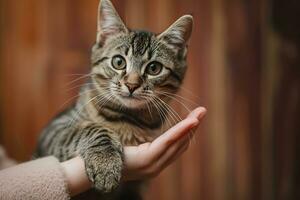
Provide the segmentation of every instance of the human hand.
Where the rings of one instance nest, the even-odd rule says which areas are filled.
[[[157,175],[166,167],[178,158],[189,146],[190,140],[192,136],[190,130],[196,128],[204,117],[206,113],[206,109],[203,107],[199,107],[194,110],[183,120],[171,128],[166,132],[157,138],[152,142],[144,143],[138,146],[128,146],[124,147],[124,152],[125,160],[122,180],[125,181],[135,180],[139,180],[153,177]]]
[[[191,130],[196,128],[204,117],[206,113],[206,109],[202,107],[199,107],[194,110],[183,120],[171,128],[152,142],[142,144],[138,146],[128,146],[124,147],[124,167],[122,180],[125,181],[136,180],[140,180],[156,176],[158,174],[166,167],[170,164],[188,148],[190,140],[192,136],[190,132]],[[84,162],[81,157],[78,156],[62,163],[61,164],[64,170],[70,195],[74,196],[89,189],[92,185],[87,176],[85,171]]]

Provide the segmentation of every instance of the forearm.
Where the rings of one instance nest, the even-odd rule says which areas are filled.
[[[70,198],[66,182],[64,171],[59,162],[55,157],[46,157],[43,158],[16,165],[16,166],[5,169],[0,171],[0,199],[22,199],[26,200],[35,199],[68,199]]]

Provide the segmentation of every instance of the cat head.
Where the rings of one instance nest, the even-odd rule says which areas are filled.
[[[122,107],[133,108],[145,107],[150,102],[160,104],[158,98],[167,100],[170,93],[172,94],[178,90],[183,80],[186,69],[186,63],[187,43],[191,35],[193,24],[193,17],[189,15],[185,15],[181,17],[168,28],[160,34],[144,31],[132,30],[126,27],[110,1],[108,0],[101,0],[99,5],[98,12],[97,33],[96,42],[92,49],[91,61],[92,65],[91,73],[93,82],[97,89],[99,94],[105,96]]]

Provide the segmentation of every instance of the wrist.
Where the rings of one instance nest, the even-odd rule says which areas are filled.
[[[85,171],[85,167],[83,159],[81,157],[77,156],[77,157],[71,159],[63,162],[61,164],[65,172],[67,186],[71,196],[74,196],[87,190],[91,187],[92,183],[89,180]]]

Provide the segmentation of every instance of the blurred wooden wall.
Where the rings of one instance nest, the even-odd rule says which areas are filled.
[[[153,181],[146,195],[146,199],[181,200],[196,200],[200,199],[211,200],[294,199],[299,198],[299,149],[300,77],[299,73],[300,45],[300,31],[294,27],[300,27],[297,23],[297,12],[300,5],[295,0],[290,4],[282,1],[236,0],[112,0],[127,25],[133,28],[146,29],[156,32],[162,31],[177,18],[186,13],[194,14],[195,26],[189,49],[189,67],[185,83],[180,95],[208,108],[208,116],[199,130],[188,151],[174,164]],[[0,39],[0,100],[1,124],[0,143],[4,145],[11,156],[20,161],[28,160],[36,144],[37,136],[42,128],[52,116],[76,98],[78,86],[82,81],[69,83],[80,76],[73,75],[85,73],[89,70],[89,50],[95,40],[96,20],[98,0],[82,1],[74,0],[0,0],[1,18]],[[184,107],[179,105],[179,111],[183,116],[186,112]],[[191,109],[194,105],[187,101],[185,102]]]

